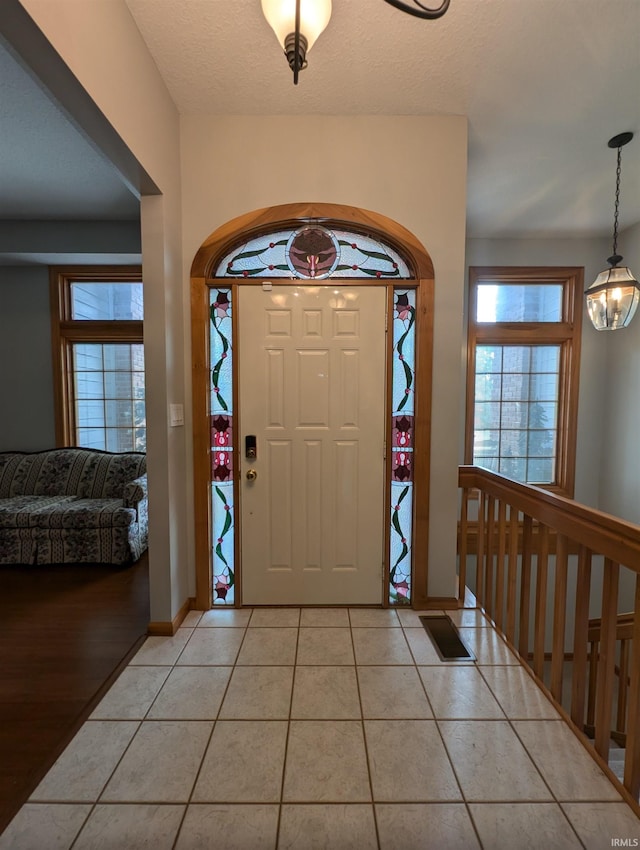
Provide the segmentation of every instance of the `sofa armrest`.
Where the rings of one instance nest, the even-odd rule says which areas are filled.
[[[125,485],[123,496],[124,506],[130,508],[137,508],[139,503],[147,498],[148,494],[147,475],[146,473]]]

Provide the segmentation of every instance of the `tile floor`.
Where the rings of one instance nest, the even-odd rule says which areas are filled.
[[[448,850],[570,850],[633,846],[640,837],[640,821],[580,745],[480,613],[466,610],[452,614],[477,663],[441,663],[415,612],[366,609],[246,609],[191,613],[173,638],[150,637],[1,837],[0,850],[275,850]]]

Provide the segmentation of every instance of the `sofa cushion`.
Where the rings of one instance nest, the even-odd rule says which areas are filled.
[[[78,499],[58,504],[54,503],[32,511],[29,517],[29,528],[72,528],[78,530],[96,528],[111,528],[115,527],[126,528],[136,521],[136,510],[124,507],[121,499]]]
[[[25,492],[25,484],[32,461],[32,455],[26,455],[19,453],[4,453],[0,455],[0,498],[4,499],[16,495],[23,495]]]
[[[123,498],[125,484],[146,473],[146,455],[142,453],[111,453],[78,448],[62,448],[34,453],[0,453],[0,497],[28,495],[76,495],[82,498]]]
[[[88,476],[80,482],[80,486],[76,492],[83,498],[98,498],[102,497],[124,499],[125,495],[125,488],[128,483],[134,481],[146,473],[146,455],[141,453],[123,453],[119,454],[97,454],[97,462],[94,475],[92,479]]]
[[[31,527],[30,519],[32,514],[41,510],[57,509],[74,501],[74,496],[63,497],[59,496],[18,496],[11,498],[0,498],[0,528],[26,528]]]
[[[148,485],[146,473],[125,485],[123,499],[125,506],[135,508],[142,501],[148,498]]]

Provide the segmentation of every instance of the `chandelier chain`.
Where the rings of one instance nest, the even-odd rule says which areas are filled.
[[[614,223],[613,242],[613,255],[617,254],[618,227],[619,207],[620,184],[621,168],[621,147],[618,147],[617,152],[616,186],[615,201]]]

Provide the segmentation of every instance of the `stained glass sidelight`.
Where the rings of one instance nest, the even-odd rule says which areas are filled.
[[[213,572],[213,603],[232,605],[235,598],[234,577],[234,501],[233,478],[233,431],[232,350],[231,289],[210,289],[210,362],[211,370],[210,399],[211,453],[211,495],[213,550],[212,556]]]
[[[414,397],[415,365],[415,316],[416,294],[414,289],[394,288],[392,394],[392,442],[390,568],[389,601],[394,604],[409,603],[411,596],[411,563],[413,512]]]

